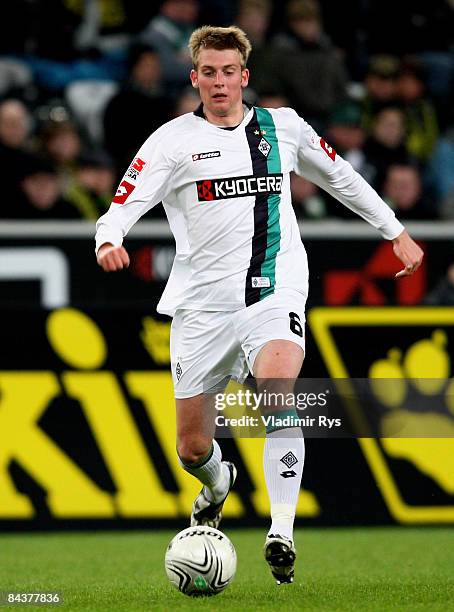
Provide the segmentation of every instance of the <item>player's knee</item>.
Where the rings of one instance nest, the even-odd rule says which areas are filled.
[[[196,437],[192,437],[179,441],[177,445],[177,451],[181,460],[184,464],[189,465],[200,462],[203,458],[207,456],[211,448],[211,440],[207,440],[206,438]]]
[[[304,351],[301,346],[293,342],[285,340],[272,340],[262,347],[255,358],[254,367],[254,377],[257,379],[279,379],[296,378],[300,372],[304,358]]]

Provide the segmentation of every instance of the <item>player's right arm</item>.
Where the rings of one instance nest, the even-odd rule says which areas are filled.
[[[172,188],[172,176],[176,166],[176,159],[169,144],[169,128],[167,124],[160,128],[146,141],[132,161],[119,186],[108,211],[98,219],[96,226],[96,247],[97,263],[107,272],[119,270],[129,265],[129,257],[126,250],[122,245],[124,238],[130,229],[145,213],[164,199]]]

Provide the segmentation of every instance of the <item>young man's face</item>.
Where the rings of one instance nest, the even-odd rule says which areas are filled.
[[[198,88],[205,112],[221,117],[229,116],[235,112],[242,103],[242,88],[247,86],[249,77],[249,70],[241,68],[240,55],[237,49],[218,50],[214,49],[203,49],[199,54],[198,70],[191,70],[191,83]]]

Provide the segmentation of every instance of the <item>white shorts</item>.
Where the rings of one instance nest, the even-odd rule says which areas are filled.
[[[180,399],[192,397],[207,392],[214,393],[223,391],[230,377],[243,383],[249,371],[253,374],[254,361],[260,349],[270,340],[290,340],[305,349],[305,311],[306,295],[291,289],[282,289],[277,292],[246,308],[234,311],[202,311],[178,309],[172,321],[170,339],[171,367],[176,399]]]

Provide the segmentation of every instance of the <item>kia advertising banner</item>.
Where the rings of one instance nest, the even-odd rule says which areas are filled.
[[[106,523],[112,525],[187,518],[200,484],[180,468],[175,450],[175,413],[168,352],[169,322],[158,320],[149,309],[61,308],[3,309],[0,324],[3,349],[0,361],[0,527],[46,528]],[[454,314],[450,308],[315,308],[309,311],[307,362],[303,368],[304,379],[393,378],[393,386],[373,392],[382,408],[382,437],[355,435],[355,421],[346,402],[341,416],[349,425],[347,437],[327,439],[306,436],[307,451],[304,478],[296,515],[307,524],[454,523],[454,409],[450,347],[454,342]],[[231,434],[220,439],[225,454],[236,462],[239,474],[236,489],[225,508],[226,517],[251,524],[267,517],[268,504],[261,460],[263,437]],[[426,400],[424,407],[408,416],[407,396],[412,393]],[[395,426],[404,416],[413,428],[408,434],[395,436]],[[367,417],[367,404],[360,405],[360,416]],[[225,392],[238,393],[234,385]]]

